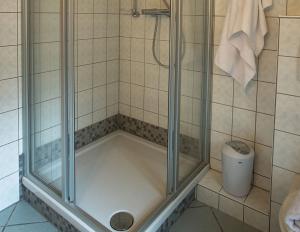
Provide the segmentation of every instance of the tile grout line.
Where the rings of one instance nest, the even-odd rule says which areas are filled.
[[[7,221],[3,227],[3,232],[7,226],[9,222],[9,221],[11,218],[16,208],[18,203],[17,202],[14,206],[14,207],[9,217],[8,217]]]
[[[212,214],[215,219],[215,220],[217,223],[221,231],[221,232],[225,232],[224,231],[220,222],[216,216],[212,208],[210,208],[210,210]]]

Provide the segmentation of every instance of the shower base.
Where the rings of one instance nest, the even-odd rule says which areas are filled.
[[[117,131],[79,150],[76,155],[76,205],[92,217],[111,230],[114,231],[110,225],[110,219],[116,213],[121,211],[129,212],[134,218],[133,226],[127,231],[134,231],[164,200],[166,196],[167,156],[167,152],[166,148],[150,142],[122,131]],[[181,154],[180,157],[180,169],[179,178],[182,179],[188,175],[199,163],[195,158]]]

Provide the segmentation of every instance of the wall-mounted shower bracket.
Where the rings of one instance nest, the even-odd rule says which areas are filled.
[[[134,17],[139,17],[141,15],[138,9],[138,0],[134,0],[133,2],[132,15]]]
[[[132,16],[135,17],[139,17],[141,15],[140,12],[136,9],[132,9]]]

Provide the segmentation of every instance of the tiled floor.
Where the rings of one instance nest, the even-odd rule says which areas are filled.
[[[40,214],[34,209],[25,201],[20,201],[20,202],[0,212],[0,232],[57,232],[58,230],[51,224]]]
[[[195,200],[191,205],[173,226],[169,232],[259,232],[259,231],[245,224],[240,221],[221,212],[217,210],[203,204]]]
[[[174,225],[169,232],[257,232],[259,231],[217,210],[207,206],[195,200]],[[58,232],[58,230],[26,202],[20,200],[20,202],[0,212],[0,232]]]

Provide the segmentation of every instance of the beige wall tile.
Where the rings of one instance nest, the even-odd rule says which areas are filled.
[[[17,25],[18,21],[17,20],[17,13],[0,13],[0,46],[15,45],[17,44],[17,34],[18,30]]]
[[[248,85],[246,91],[245,91],[244,87],[237,82],[235,80],[234,85],[234,106],[236,107],[254,111],[256,110],[257,96],[257,81],[251,81]]]
[[[300,14],[300,2],[297,0],[288,0],[287,9],[287,15],[292,16],[299,16]]]
[[[276,129],[292,133],[299,134],[300,136],[300,124],[298,123],[298,119],[300,116],[300,98],[286,95],[278,94],[277,97],[276,118],[275,127]]]
[[[271,190],[271,178],[268,178],[254,173],[254,178],[253,182],[254,186],[256,186],[262,189],[270,192]]]
[[[273,115],[275,114],[275,108],[276,88],[276,84],[262,82],[258,82],[257,105],[257,111],[263,113]]]
[[[214,103],[212,105],[212,129],[217,131],[229,134],[231,134],[232,120],[232,107],[222,105]]]
[[[273,159],[274,164],[278,166],[295,172],[300,173],[300,152],[299,154],[300,148],[300,136],[298,136],[279,131],[275,131],[274,153],[274,157]]]
[[[278,50],[278,44],[279,26],[279,19],[277,18],[267,18],[268,30],[269,31],[266,37],[265,42],[265,49],[274,50]]]
[[[218,207],[218,194],[201,186],[198,186],[197,189],[197,200],[212,207],[217,209]]]
[[[18,1],[16,0],[0,0],[0,12],[17,12],[18,5]]]
[[[256,118],[256,139],[255,137],[256,142],[264,145],[272,147],[273,145],[274,124],[274,116],[272,116],[264,114],[257,113]]]
[[[259,144],[255,144],[255,158],[254,169],[255,173],[257,173],[263,176],[268,177],[270,178],[272,174],[272,157],[273,153],[272,148]]]
[[[282,18],[280,22],[280,35],[279,54],[282,55],[289,56],[300,57],[300,34],[299,30],[300,24],[300,19],[288,19]]]
[[[270,232],[281,232],[280,226],[279,223],[279,213],[281,205],[274,202],[271,202],[271,207],[270,224]]]
[[[243,206],[242,204],[235,201],[234,201],[222,196],[220,196],[219,209],[221,211],[235,218],[242,221],[243,219]]]
[[[222,172],[222,164],[220,160],[212,158],[210,158],[210,167],[214,170],[221,172]]]
[[[213,78],[213,102],[229,105],[232,105],[233,103],[233,79],[226,76],[216,75],[214,75]]]
[[[259,57],[258,76],[258,80],[261,81],[276,83],[277,72],[277,68],[278,52],[276,51],[267,50],[263,50],[260,56]]]
[[[247,207],[245,207],[244,210],[244,222],[250,225],[259,230],[264,232],[268,232],[269,230],[269,217],[266,215],[254,210]]]
[[[212,131],[211,134],[211,143],[210,156],[216,158],[216,159],[221,160],[221,155],[223,147],[225,144],[227,142],[231,140],[231,136],[226,134],[214,131]]]
[[[278,90],[276,90],[280,93],[293,95],[298,96],[300,96],[300,77],[299,79],[300,73],[300,58],[287,57],[279,56],[278,59]]]
[[[287,195],[289,191],[292,184],[293,179],[295,175],[296,174],[292,172],[275,166],[273,166],[272,186],[272,195],[271,197],[272,201],[273,201],[277,203],[282,203]]]
[[[246,199],[245,204],[247,206],[250,208],[260,212],[266,215],[268,215],[270,210],[270,196],[269,192],[263,190],[259,188],[253,187]]]
[[[234,136],[242,138],[247,140],[254,141],[255,133],[255,112],[250,111],[241,109],[234,108],[233,111],[233,133],[232,133]]]
[[[218,16],[226,16],[227,10],[228,0],[215,0],[215,15]]]

